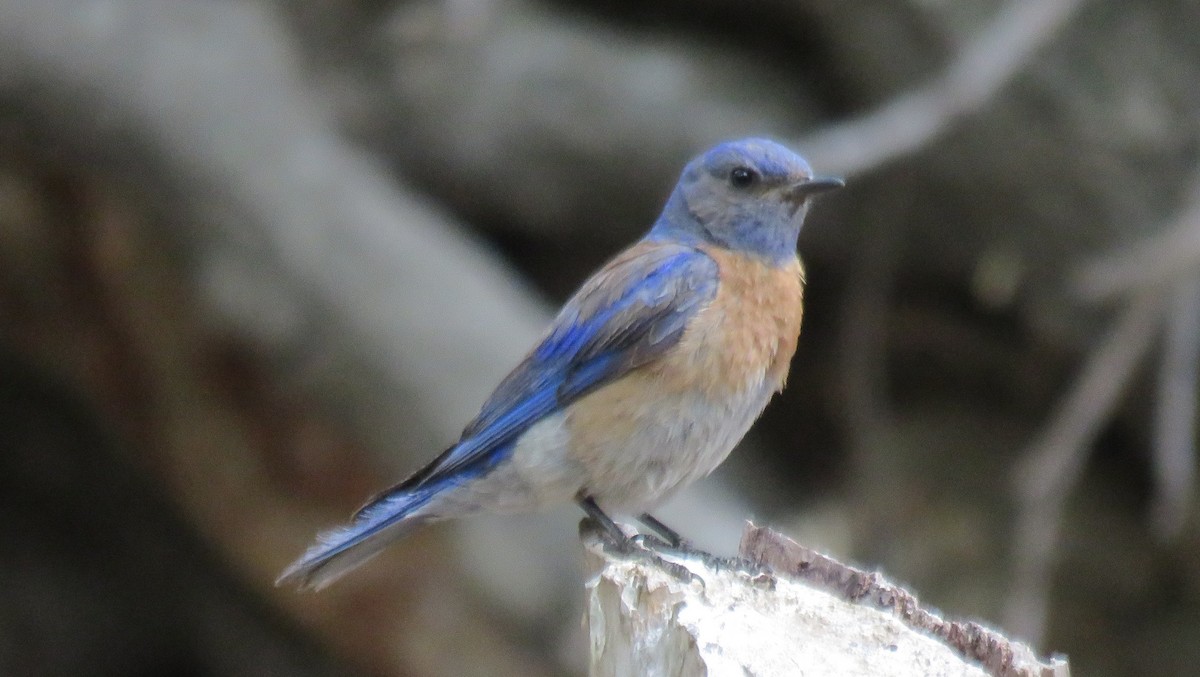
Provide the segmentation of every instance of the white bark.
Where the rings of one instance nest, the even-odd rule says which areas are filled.
[[[632,675],[685,677],[689,676],[864,675],[924,676],[935,675],[1030,675],[1064,677],[1070,673],[1064,658],[1041,661],[1028,649],[976,624],[946,621],[920,608],[914,597],[875,574],[859,571],[796,545],[782,536],[750,525],[743,536],[741,560],[721,560],[702,553],[617,553],[594,532],[584,533],[590,571],[586,620],[589,628],[591,653],[590,674],[594,677]]]

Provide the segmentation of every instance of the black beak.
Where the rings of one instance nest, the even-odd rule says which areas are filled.
[[[846,182],[843,179],[835,177],[813,177],[796,184],[791,188],[789,196],[796,204],[800,204],[809,197],[844,187]]]

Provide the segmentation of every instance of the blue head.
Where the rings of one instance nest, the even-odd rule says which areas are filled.
[[[799,233],[811,196],[844,185],[840,179],[814,178],[811,168],[803,158],[778,143],[763,139],[750,138],[719,144],[691,161],[686,167],[663,212],[650,234],[650,238],[705,242],[758,256],[775,263],[782,263],[794,257]]]

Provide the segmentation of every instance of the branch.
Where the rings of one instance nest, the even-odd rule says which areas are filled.
[[[1155,406],[1154,465],[1156,494],[1153,507],[1154,527],[1161,539],[1169,540],[1178,536],[1182,530],[1196,492],[1196,432],[1197,390],[1200,379],[1200,276],[1179,280],[1171,294],[1164,345],[1158,376],[1158,391]]]
[[[1182,276],[1189,275],[1200,266],[1200,174],[1193,181],[1188,200],[1171,222],[1132,247],[1126,244],[1079,267],[1070,277],[1070,288],[1080,300],[1099,303],[1152,287],[1160,287]]]
[[[161,348],[162,392],[151,390],[160,429],[186,438],[182,444],[151,444],[144,447],[170,496],[245,581],[266,594],[275,575],[320,528],[341,519],[365,493],[410,470],[457,433],[487,392],[540,333],[547,315],[512,271],[444,214],[401,185],[348,141],[312,94],[276,16],[257,3],[165,3],[154,0],[0,0],[0,105],[6,112],[0,134],[13,134],[67,171],[128,185],[127,193],[147,202],[133,207],[159,216],[142,222],[172,275],[168,287],[186,289],[179,303],[156,314],[135,314],[138,338]],[[379,567],[373,580],[369,571],[319,598],[273,593],[277,602],[344,655],[378,672],[410,672],[414,655],[437,656],[442,674],[459,674],[483,653],[464,653],[435,622],[411,627],[424,602],[414,601],[414,577]],[[274,379],[264,390],[304,404],[304,417],[271,417],[275,410],[244,411],[289,434],[288,443],[247,448],[219,423],[208,436],[215,378],[204,382],[214,343],[243,345]],[[458,639],[501,656],[521,655],[523,638],[480,614],[514,585],[491,568],[473,584],[438,593],[439,618],[455,628]],[[547,596],[575,588],[575,563],[562,548],[529,531],[510,535],[510,550],[548,574],[538,587]],[[426,578],[485,569],[449,559],[495,562],[494,552],[478,546],[455,553],[443,544],[442,566],[418,573]],[[177,395],[194,379],[203,382],[192,399]],[[152,287],[129,285],[143,297]]]
[[[997,94],[1032,56],[1055,36],[1082,4],[1082,0],[1011,0],[979,35],[966,46],[938,77],[925,85],[895,98],[876,110],[813,132],[795,144],[820,171],[841,174],[860,173],[920,150],[943,133],[964,116],[980,109]]]
[[[1054,560],[1054,548],[1059,539],[1063,508],[1071,490],[1078,482],[1091,442],[1110,416],[1140,360],[1149,349],[1162,321],[1165,303],[1159,294],[1146,293],[1130,302],[1109,333],[1091,355],[1074,385],[1039,437],[1029,446],[1015,473],[1015,488],[1018,516],[1012,589],[1004,617],[1005,626],[1036,642],[1043,634],[1046,622],[1047,599]]]
[[[808,550],[774,532],[749,525],[743,535],[740,560],[720,560],[702,552],[674,555],[641,551],[621,555],[605,545],[597,533],[586,528],[582,535],[589,558],[588,620],[592,651],[590,675],[661,674],[688,675],[793,675],[913,675],[944,674],[1010,676],[1027,675],[1050,676],[1070,674],[1065,659],[1038,660],[1029,649],[975,623],[949,622],[920,607],[915,597],[874,573],[863,572]]]
[[[1158,391],[1155,406],[1154,455],[1155,485],[1154,526],[1160,538],[1168,539],[1179,533],[1195,495],[1196,421],[1197,388],[1200,381],[1200,279],[1196,276],[1200,267],[1200,178],[1200,173],[1193,179],[1189,198],[1172,221],[1132,247],[1122,246],[1079,267],[1070,278],[1070,288],[1081,301],[1100,303],[1134,294],[1159,294],[1171,297],[1171,308],[1158,378]]]

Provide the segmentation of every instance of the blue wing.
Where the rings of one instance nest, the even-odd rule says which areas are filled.
[[[506,377],[483,406],[478,416],[466,426],[459,442],[408,479],[375,497],[354,516],[352,524],[321,535],[317,544],[282,574],[277,584],[296,579],[307,587],[321,587],[375,554],[387,544],[424,520],[414,514],[445,486],[477,476],[508,456],[517,438],[540,419],[558,411],[589,392],[661,356],[678,341],[691,317],[715,297],[719,279],[717,263],[702,251],[683,245],[643,242],[623,252],[586,282],[563,308],[540,344]]]
[[[561,409],[587,393],[660,356],[678,341],[690,318],[716,295],[718,280],[717,264],[708,255],[694,248],[678,245],[642,243],[624,252],[593,276],[565,305],[543,340],[497,388],[472,422],[467,425],[459,442],[415,475],[383,495],[414,488],[448,476],[485,470],[508,450],[514,440],[538,420]]]

